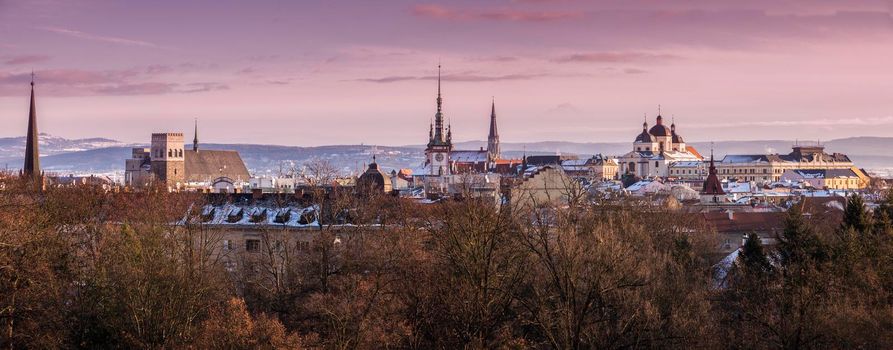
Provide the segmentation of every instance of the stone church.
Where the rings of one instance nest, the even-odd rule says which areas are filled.
[[[178,132],[156,133],[151,134],[151,144],[149,148],[132,148],[132,158],[125,161],[125,185],[132,187],[146,186],[154,182],[159,182],[174,190],[192,190],[216,192],[237,192],[240,188],[238,184],[248,181],[251,175],[237,151],[227,150],[199,150],[197,124],[192,149],[185,149],[183,133]]]

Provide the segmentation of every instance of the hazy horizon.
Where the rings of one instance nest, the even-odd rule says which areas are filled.
[[[355,144],[399,146],[424,144],[434,110],[436,66],[442,63],[445,114],[452,123],[454,140],[485,140],[491,98],[495,97],[502,142],[631,142],[640,131],[644,114],[652,125],[660,103],[667,123],[675,117],[678,131],[689,142],[771,140],[827,140],[858,136],[893,137],[893,83],[888,74],[893,56],[893,24],[890,1],[693,1],[586,1],[564,0],[329,2],[321,1],[240,3],[214,1],[127,3],[101,0],[77,2],[0,0],[0,117],[6,126],[0,137],[23,136],[27,124],[28,83],[32,69],[37,73],[37,105],[40,131],[67,138],[105,137],[129,143],[147,142],[152,131],[181,131],[191,136],[193,119],[199,118],[202,143],[254,143],[296,146]]]

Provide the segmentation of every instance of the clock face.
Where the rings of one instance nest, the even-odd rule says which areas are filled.
[[[444,157],[443,154],[438,153],[438,154],[435,155],[435,157],[436,161],[441,162],[439,161],[443,161]]]

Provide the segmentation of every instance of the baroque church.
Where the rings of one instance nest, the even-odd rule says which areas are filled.
[[[643,123],[641,132],[633,142],[633,150],[618,159],[621,175],[634,176],[640,178],[669,177],[669,169],[674,163],[681,162],[702,161],[703,157],[691,146],[687,145],[682,136],[677,133],[675,123],[671,123],[669,127],[664,124],[663,119],[659,112],[654,126],[649,129],[647,121]]]

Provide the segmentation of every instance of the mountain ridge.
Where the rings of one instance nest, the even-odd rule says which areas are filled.
[[[199,146],[205,149],[226,149],[239,151],[249,169],[255,174],[275,174],[300,167],[302,163],[312,159],[326,159],[347,174],[362,171],[374,152],[382,168],[393,169],[419,166],[424,160],[424,145],[389,146],[357,144],[349,145],[291,146],[268,144],[246,144],[206,143]],[[100,173],[123,172],[125,159],[130,157],[132,147],[148,147],[148,144],[130,144],[112,139],[99,137],[76,139],[70,139],[41,133],[41,163],[46,171],[65,173]],[[531,142],[503,142],[500,147],[507,157],[519,158],[523,155],[569,153],[587,156],[598,153],[613,156],[619,156],[631,150],[632,143],[612,142],[535,141]],[[893,168],[893,156],[885,151],[893,148],[893,137],[860,136],[829,140],[822,143],[828,152],[847,153],[861,168]],[[788,153],[795,140],[753,140],[744,141],[690,142],[702,155],[708,156],[711,145],[718,159],[727,154]],[[12,170],[21,168],[25,137],[0,137],[0,165]],[[454,143],[456,149],[478,149],[486,145],[485,141],[473,140]]]

